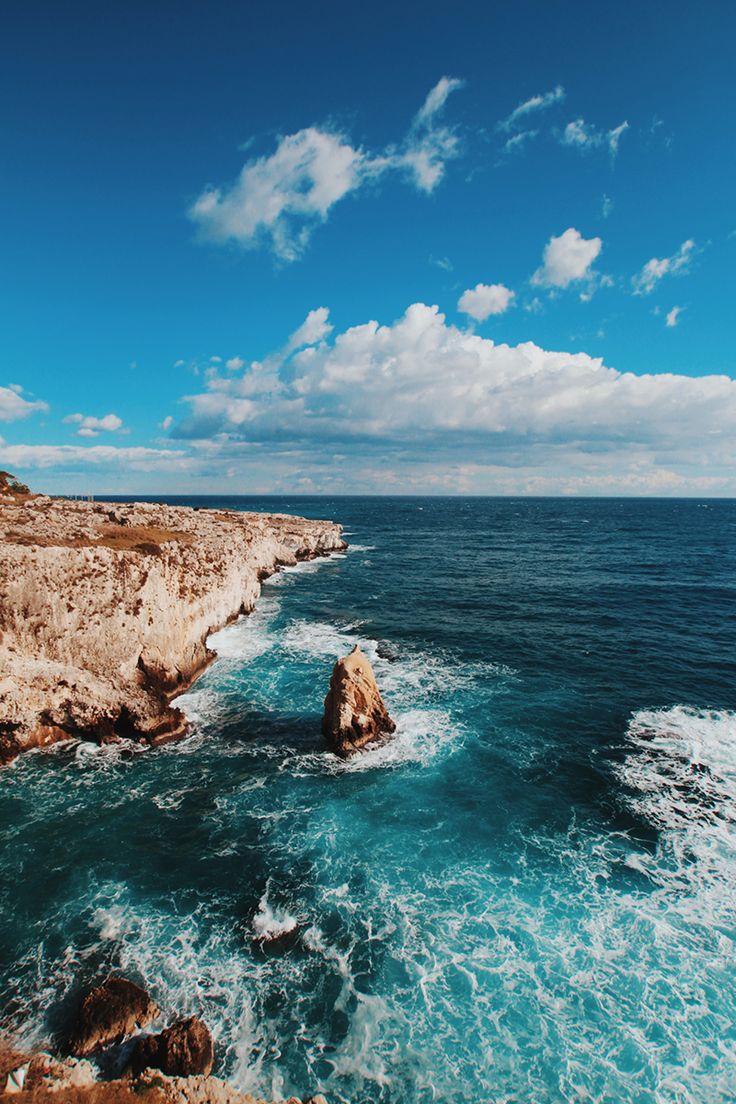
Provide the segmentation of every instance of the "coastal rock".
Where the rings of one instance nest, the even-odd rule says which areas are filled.
[[[282,566],[344,549],[340,525],[288,516],[186,508],[147,503],[103,503],[51,499],[46,496],[0,495],[0,762],[9,761],[21,751],[80,736],[101,743],[132,739],[147,746],[175,738],[186,732],[186,719],[170,700],[189,687],[215,656],[206,643],[208,635],[253,609],[263,580]]]
[[[329,690],[325,699],[322,732],[331,750],[341,757],[346,757],[375,741],[383,739],[396,730],[396,725],[389,715],[379,691],[371,664],[357,644],[350,654],[338,660],[333,669]]]
[[[76,1057],[86,1057],[99,1048],[120,1041],[138,1028],[145,1027],[159,1016],[161,1010],[142,988],[123,978],[111,977],[90,991],[82,1001],[74,1028],[69,1041],[69,1048]]]
[[[95,1084],[96,1080],[95,1070],[89,1061],[82,1059],[68,1058],[59,1060],[46,1053],[41,1053],[34,1056],[28,1065],[23,1084],[23,1090],[34,1095],[45,1090],[50,1093],[62,1092],[66,1095],[69,1090],[85,1088]]]
[[[157,1035],[144,1036],[137,1041],[131,1056],[131,1069],[135,1076],[148,1068],[157,1069],[169,1076],[187,1077],[191,1075],[210,1075],[214,1062],[214,1045],[210,1031],[196,1016],[175,1023]]]

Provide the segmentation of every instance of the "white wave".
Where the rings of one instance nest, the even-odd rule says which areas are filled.
[[[313,574],[334,563],[344,560],[346,556],[346,552],[331,552],[326,555],[310,560],[300,561],[293,565],[283,565],[272,575],[266,581],[265,586],[269,588],[276,587],[282,587],[293,584],[295,577],[307,574]]]
[[[438,709],[416,709],[396,714],[397,731],[385,741],[343,760],[331,756],[331,768],[336,772],[356,772],[402,765],[408,763],[417,763],[425,767],[446,749],[458,750],[462,740],[462,730],[458,724],[454,723],[449,713]]]
[[[235,622],[208,636],[207,645],[217,653],[218,659],[248,661],[256,658],[273,646],[274,638],[271,626],[280,609],[279,599],[271,596],[261,596],[254,610],[249,615],[241,615]]]
[[[283,648],[300,656],[332,656],[336,658],[349,652],[357,642],[361,647],[372,663],[375,660],[377,641],[358,636],[355,631],[359,626],[356,622],[341,626],[326,622],[294,620],[286,628],[281,637],[281,644]]]
[[[284,909],[273,908],[268,899],[269,890],[268,887],[260,900],[258,911],[253,918],[253,929],[256,940],[267,942],[276,940],[295,931],[298,925],[297,919]]]
[[[348,547],[348,553],[364,552],[368,552],[376,550],[376,546],[370,545],[350,544]]]
[[[680,897],[679,908],[696,922],[719,924],[736,921],[736,895],[732,892],[736,871],[736,713],[724,710],[700,710],[678,705],[667,709],[637,711],[630,722],[627,738],[632,749],[616,772],[633,794],[628,800],[632,809],[660,831],[657,853],[636,856],[637,865],[655,881],[666,885]]]

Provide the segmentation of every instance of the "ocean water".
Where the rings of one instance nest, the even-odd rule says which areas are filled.
[[[112,968],[143,980],[170,1015],[197,1012],[216,1033],[219,1072],[240,1087],[271,1097],[322,1090],[332,1103],[371,1104],[604,1102],[608,1104],[734,1103],[736,1081],[736,501],[295,498],[207,500],[204,504],[281,510],[344,522],[350,552],[281,572],[266,583],[256,612],[212,638],[220,659],[181,701],[195,727],[185,742],[144,753],[74,744],[25,757],[0,775],[0,1019],[29,1043],[46,1040],[63,1025],[74,992]],[[343,764],[324,751],[318,729],[332,662],[358,641],[369,654],[398,730],[394,741]],[[261,938],[270,933],[285,937],[271,948]]]

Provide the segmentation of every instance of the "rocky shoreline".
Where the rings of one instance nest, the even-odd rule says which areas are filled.
[[[187,731],[186,719],[170,700],[191,685],[215,656],[206,643],[208,635],[253,609],[263,580],[281,567],[345,549],[339,524],[295,517],[139,503],[86,502],[6,494],[0,496],[0,762],[9,762],[22,751],[76,737],[103,743],[127,738],[149,746],[179,737]]]
[[[154,1034],[149,1028],[162,1019],[162,1011],[144,989],[125,978],[112,975],[83,996],[66,1042],[59,1046],[57,1055],[44,1051],[27,1055],[0,1037],[0,1099],[18,1101],[54,1101],[69,1104],[119,1104],[144,1100],[152,1104],[267,1104],[248,1093],[242,1093],[212,1074],[215,1057],[214,1041],[206,1025],[195,1016],[176,1021]],[[285,1104],[327,1104],[325,1097],[318,1093],[302,1100],[292,1096]]]

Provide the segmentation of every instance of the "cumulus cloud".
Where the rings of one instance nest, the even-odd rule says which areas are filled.
[[[618,152],[621,137],[629,127],[629,123],[625,121],[618,126],[608,131],[602,131],[591,124],[587,124],[581,117],[567,124],[560,137],[560,144],[588,151],[605,145],[614,159]]]
[[[92,416],[87,416],[80,413],[75,413],[67,416],[62,420],[66,423],[77,425],[76,435],[82,437],[96,437],[102,432],[117,432],[123,429],[123,421],[115,413],[110,413],[100,418]]]
[[[292,351],[307,345],[312,345],[321,341],[334,329],[329,322],[329,310],[323,306],[309,312],[304,322],[291,334],[286,347],[288,352]]]
[[[695,249],[695,242],[690,239],[686,239],[672,256],[660,259],[655,257],[649,260],[632,280],[634,294],[643,295],[651,293],[665,275],[683,275],[688,271]]]
[[[680,314],[681,314],[684,308],[680,306],[675,306],[666,314],[666,326],[672,328],[678,324]]]
[[[503,120],[498,123],[498,129],[505,131],[510,131],[515,128],[520,119],[525,119],[528,115],[545,109],[564,100],[565,96],[565,89],[559,85],[553,89],[542,94],[537,94],[522,102]]]
[[[12,384],[7,387],[0,387],[0,422],[11,422],[24,419],[36,412],[48,412],[48,404],[40,400],[27,399],[23,397],[23,388],[16,384]]]
[[[241,357],[236,356],[228,359],[225,363],[226,368],[230,370],[235,371],[239,370],[245,365],[245,361]]]
[[[312,312],[275,354],[234,371],[221,364],[185,402],[188,413],[171,431],[175,442],[170,448],[122,448],[110,444],[0,445],[0,464],[19,473],[43,468],[45,482],[68,490],[71,481],[82,490],[94,490],[95,471],[102,489],[131,489],[130,472],[136,472],[136,485],[160,489],[164,475],[173,489],[196,478],[198,489],[217,491],[225,478],[247,490],[350,492],[369,491],[570,494],[736,494],[736,457],[732,432],[736,413],[736,382],[725,375],[695,376],[620,371],[587,354],[547,350],[534,343],[499,344],[447,320],[437,307],[416,303],[389,326],[372,320],[336,333],[324,307]]]
[[[533,274],[532,283],[538,286],[560,288],[566,288],[573,282],[581,280],[591,275],[591,267],[601,251],[603,241],[598,237],[584,239],[577,229],[571,227],[558,237],[551,237],[544,250],[542,266]]]
[[[206,186],[189,210],[189,217],[196,223],[203,238],[217,243],[234,242],[247,249],[269,244],[281,261],[293,261],[302,255],[315,226],[326,220],[332,208],[344,197],[393,170],[409,176],[419,190],[430,193],[442,178],[446,161],[458,154],[458,139],[453,129],[438,122],[449,95],[463,85],[458,79],[443,77],[429,92],[402,143],[374,153],[355,147],[347,135],[338,130],[313,125],[281,138],[272,154],[248,160],[233,183],[225,187]]]
[[[325,456],[340,456],[340,470],[384,470],[372,489],[391,486],[384,464],[399,484],[409,488],[412,471],[425,489],[429,486],[429,457],[434,474],[456,472],[458,464],[474,468],[455,489],[493,490],[595,492],[631,491],[646,493],[664,480],[663,493],[696,488],[717,490],[734,487],[733,423],[736,416],[736,382],[725,376],[691,377],[669,373],[636,375],[606,366],[601,359],[584,354],[545,350],[530,341],[510,347],[449,324],[438,308],[416,302],[391,326],[371,321],[350,328],[266,368],[255,363],[239,377],[210,380],[206,391],[188,397],[189,415],[174,431],[176,438],[226,449],[263,447],[272,458],[299,457],[297,471],[315,473]]]
[[[501,284],[486,285],[479,282],[474,288],[465,290],[458,301],[458,309],[464,313],[479,321],[484,321],[490,316],[504,313],[509,307],[514,299],[515,293]]]

